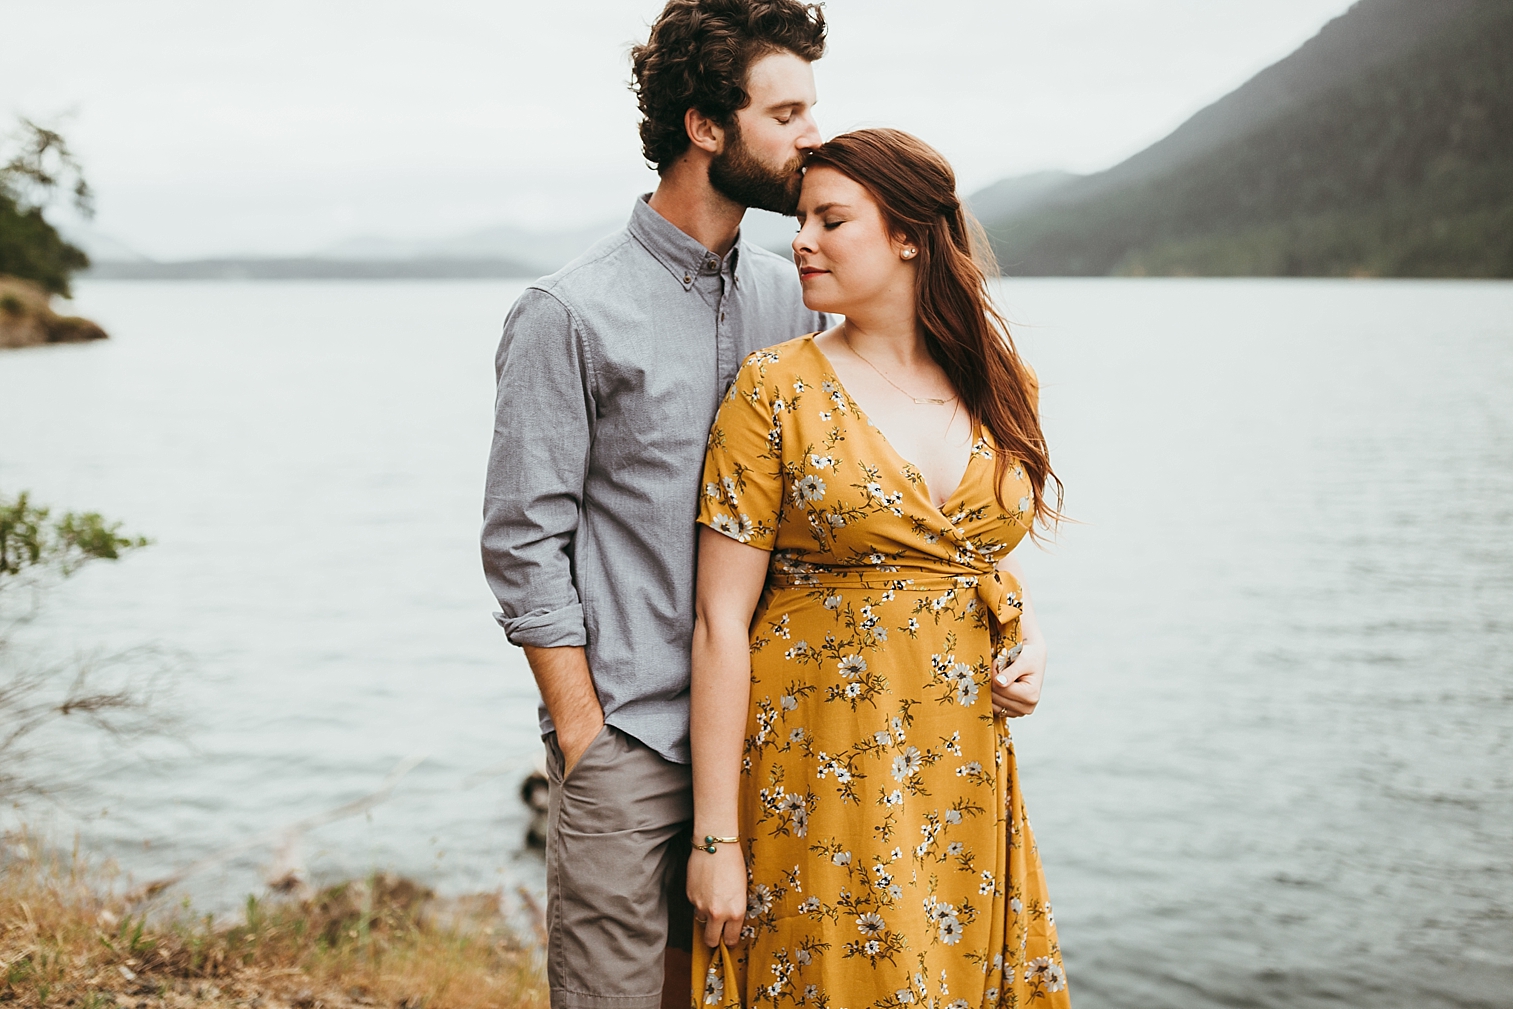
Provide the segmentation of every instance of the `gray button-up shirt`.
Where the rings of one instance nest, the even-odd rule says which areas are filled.
[[[805,309],[793,263],[743,240],[719,258],[662,217],[640,198],[625,229],[523,293],[507,317],[496,360],[496,420],[487,480],[482,545],[485,572],[501,608],[496,618],[514,645],[586,646],[588,665],[608,722],[674,762],[689,762],[688,712],[697,508],[707,436],[720,399],[749,352],[825,327],[825,317]],[[552,730],[543,705],[542,731]]]

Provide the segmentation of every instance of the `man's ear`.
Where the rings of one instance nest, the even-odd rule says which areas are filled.
[[[724,129],[714,120],[692,107],[685,112],[685,130],[693,146],[711,155],[722,153],[724,146]]]

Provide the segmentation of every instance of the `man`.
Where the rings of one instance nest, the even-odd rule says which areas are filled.
[[[749,206],[794,213],[804,151],[822,142],[810,112],[815,100],[811,62],[823,55],[825,24],[818,6],[791,0],[670,0],[644,44],[631,51],[644,154],[661,176],[655,192],[636,201],[628,227],[524,293],[509,314],[496,360],[498,389],[482,538],[485,571],[501,607],[497,618],[512,643],[523,647],[543,698],[541,725],[548,752],[548,975],[553,1009],[687,1009],[692,916],[682,889],[692,809],[688,737],[688,694],[698,493],[707,434],[720,398],[749,352],[828,325],[804,308],[793,264],[738,238],[741,218]]]

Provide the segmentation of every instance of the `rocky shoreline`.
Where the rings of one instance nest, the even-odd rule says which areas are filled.
[[[0,276],[0,350],[52,344],[88,342],[107,338],[107,333],[96,323],[79,317],[58,315],[52,308],[50,295],[39,285],[17,278]]]

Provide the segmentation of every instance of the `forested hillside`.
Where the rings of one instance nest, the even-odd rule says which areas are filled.
[[[1198,115],[1164,141],[1105,173],[1069,182],[1011,214],[986,219],[1003,271],[1011,275],[1340,275],[1513,277],[1513,1],[1499,0],[1363,0],[1293,55]]]

